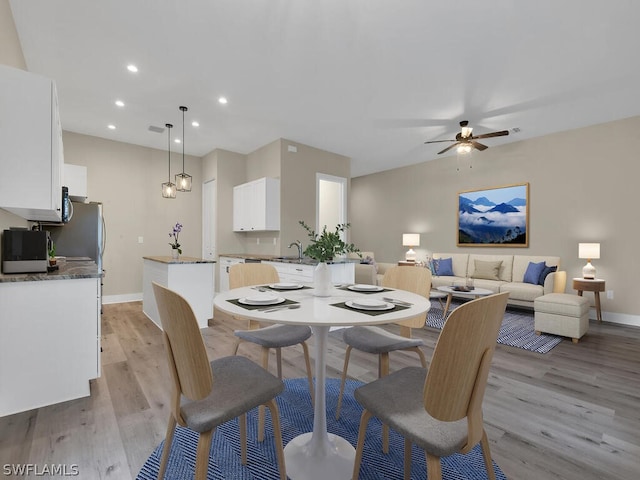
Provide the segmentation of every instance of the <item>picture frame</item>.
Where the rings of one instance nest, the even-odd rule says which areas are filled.
[[[487,247],[529,247],[529,183],[522,183],[477,190],[469,190],[458,193],[457,216],[457,246],[462,247],[476,246]]]

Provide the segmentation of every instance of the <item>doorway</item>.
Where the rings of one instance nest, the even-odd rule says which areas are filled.
[[[316,217],[317,221],[316,228],[316,232],[321,232],[326,224],[328,231],[333,231],[338,224],[347,223],[347,205],[346,198],[347,180],[346,178],[317,173],[316,176]],[[346,241],[346,232],[342,232],[342,240]]]

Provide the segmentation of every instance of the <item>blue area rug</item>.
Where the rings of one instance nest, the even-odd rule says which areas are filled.
[[[501,344],[520,348],[539,353],[547,353],[562,341],[562,337],[549,334],[536,335],[534,329],[534,313],[528,311],[512,309],[507,309],[499,332],[497,341]],[[444,323],[442,316],[443,311],[436,302],[432,302],[432,306],[428,314],[426,325],[433,328],[441,329]],[[462,303],[451,302],[449,313]]]
[[[229,422],[216,430],[213,438],[207,480],[275,480],[279,478],[270,418],[268,414],[264,442],[257,442],[257,408],[248,414],[247,424],[248,436],[248,457],[246,467],[240,464],[239,428],[237,421]],[[374,417],[369,424],[360,474],[360,480],[402,480],[404,439],[394,432],[390,431],[390,454],[384,455],[381,450],[381,425]],[[281,417],[283,439],[284,445],[297,435],[313,430],[313,413],[306,379],[286,379],[286,389],[277,399]],[[340,421],[334,418],[339,388],[339,379],[328,379],[326,387],[327,393],[327,431],[345,437],[355,447],[357,441],[358,427],[362,409],[353,397],[353,390],[363,383],[347,380]],[[166,478],[172,480],[193,478],[198,435],[179,426],[174,437]],[[466,455],[455,454],[441,459],[443,480],[487,480],[481,451],[479,445]],[[163,441],[145,463],[137,476],[137,480],[156,480]],[[412,453],[412,479],[426,479],[425,455],[423,451],[414,446]],[[494,462],[494,469],[498,480],[506,480],[505,475]]]

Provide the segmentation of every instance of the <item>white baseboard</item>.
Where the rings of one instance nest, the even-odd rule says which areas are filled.
[[[142,301],[142,292],[138,293],[118,295],[113,295],[103,296],[102,301],[103,304],[124,303],[132,302],[137,301]]]
[[[620,313],[602,311],[602,319],[606,322],[640,327],[640,315],[635,315]],[[590,314],[590,319],[597,321],[597,313],[595,309],[591,307]]]

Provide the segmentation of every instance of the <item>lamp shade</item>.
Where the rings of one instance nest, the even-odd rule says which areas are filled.
[[[403,246],[407,246],[411,247],[420,245],[420,234],[414,233],[405,233],[404,235],[403,233],[403,238],[402,242]]]
[[[600,259],[600,243],[579,243],[579,259]]]

